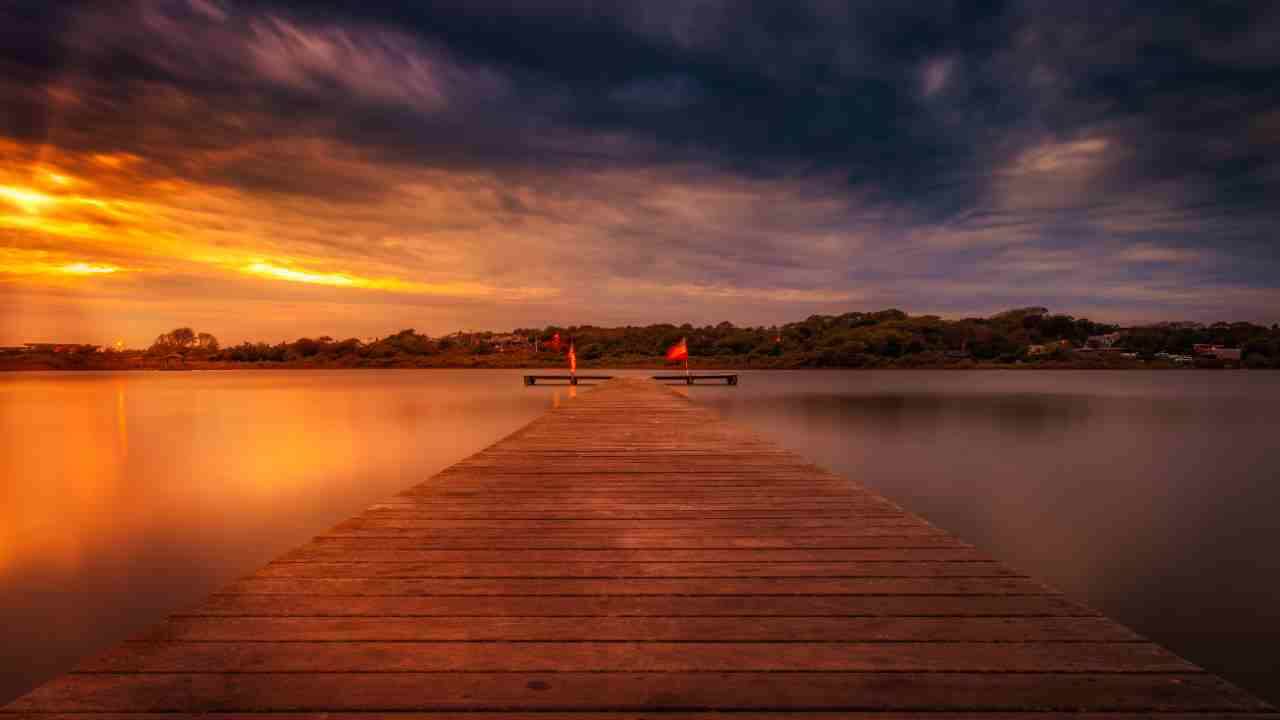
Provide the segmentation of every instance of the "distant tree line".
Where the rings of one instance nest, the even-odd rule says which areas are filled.
[[[1024,357],[1029,346],[1063,339],[1082,345],[1089,336],[1113,331],[1117,327],[1062,315],[1051,315],[1041,308],[1029,308],[1002,313],[993,317],[946,320],[936,316],[911,316],[897,309],[836,315],[814,315],[802,321],[778,326],[739,327],[727,322],[705,327],[665,325],[613,328],[587,326],[543,329],[541,334],[557,331],[575,338],[581,360],[656,356],[682,337],[687,337],[691,355],[726,359],[745,358],[763,366],[796,367],[864,367],[884,365],[931,364],[964,357],[983,361],[1012,362]]]
[[[1170,323],[1126,328],[1028,306],[987,317],[950,320],[931,315],[913,316],[896,309],[817,316],[778,326],[741,327],[727,322],[704,326],[661,324],[617,327],[557,326],[518,329],[511,333],[475,332],[433,338],[410,329],[367,341],[324,336],[274,344],[249,342],[220,348],[214,336],[181,327],[158,337],[151,353],[181,353],[223,362],[292,363],[340,366],[377,366],[556,365],[570,342],[575,344],[579,363],[598,366],[655,363],[672,344],[686,337],[693,362],[731,366],[793,368],[816,367],[922,367],[963,364],[1020,363],[1050,364],[1103,362],[1080,351],[1099,335],[1118,334],[1113,347],[1132,359],[1155,360],[1160,354],[1187,355],[1200,343],[1241,349],[1246,367],[1280,367],[1280,328],[1244,323]],[[564,341],[558,350],[551,342],[558,334]]]

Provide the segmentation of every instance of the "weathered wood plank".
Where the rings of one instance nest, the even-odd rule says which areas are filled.
[[[507,532],[546,533],[588,533],[592,531],[661,534],[715,534],[741,530],[745,525],[755,532],[811,531],[815,533],[841,534],[849,530],[864,531],[874,529],[886,535],[892,531],[908,535],[921,534],[922,528],[932,530],[931,534],[943,531],[922,525],[914,519],[897,515],[887,516],[851,516],[812,518],[750,516],[742,518],[698,519],[636,518],[565,518],[547,519],[507,518],[423,519],[369,514],[340,523],[333,534],[365,530],[371,531],[382,530],[401,532],[427,531],[419,534],[457,534],[459,530],[479,534]]]
[[[526,578],[474,579],[278,578],[254,576],[231,585],[231,592],[246,594],[339,595],[382,595],[405,596],[441,595],[744,595],[838,595],[861,594],[894,595],[1043,595],[1052,592],[1036,582],[1022,578],[645,578],[586,579],[582,578]]]
[[[323,535],[314,539],[316,544],[375,547],[390,549],[504,549],[515,550],[538,549],[789,549],[952,548],[966,548],[970,546],[948,535],[827,537],[807,535],[789,536],[686,536],[674,537],[621,535],[585,537],[549,537],[537,536],[498,537],[494,536],[478,537],[470,536],[448,537],[427,536],[339,535]]]
[[[647,672],[784,672],[800,668],[815,672],[927,672],[1196,673],[1199,669],[1153,644],[1136,642],[1114,643],[961,643],[939,642],[878,643],[799,643],[777,642],[731,643],[602,642],[594,641],[556,642],[293,642],[132,642],[79,665],[77,673],[235,673],[484,672]]]
[[[386,563],[506,562],[511,563],[600,562],[701,562],[755,562],[760,563],[867,562],[895,561],[902,562],[963,562],[986,561],[989,557],[974,548],[849,548],[755,549],[748,548],[726,549],[568,549],[438,550],[384,548],[379,544],[356,542],[349,543],[319,542],[300,547],[281,557],[280,562],[317,562],[336,561],[367,564]]]
[[[288,641],[372,642],[387,641],[579,641],[756,642],[1139,642],[1137,634],[1102,617],[790,617],[786,616],[680,617],[522,617],[437,617],[428,622],[416,617],[258,617],[183,617],[170,620],[147,633],[146,640],[209,642]]]
[[[828,578],[869,577],[873,578],[948,577],[984,578],[991,577],[1018,577],[1013,571],[995,562],[920,562],[898,561],[858,562],[796,562],[782,563],[738,561],[669,563],[659,562],[551,562],[529,563],[489,562],[388,562],[377,563],[355,562],[284,562],[272,563],[256,574],[260,578],[329,578],[404,579],[449,578],[751,578],[773,577]]]
[[[1204,673],[1180,675],[1148,674],[852,673],[458,673],[104,674],[63,676],[13,703],[12,710],[43,709],[64,712],[162,711],[333,711],[468,710],[497,712],[521,710],[859,710],[1011,710],[1015,709],[1203,712],[1268,710],[1266,705],[1217,678]]]
[[[627,508],[600,505],[576,507],[564,502],[555,509],[524,508],[512,510],[511,500],[518,499],[523,506],[524,500],[502,493],[507,506],[502,510],[475,509],[463,510],[448,506],[419,505],[379,506],[370,510],[364,517],[381,520],[456,522],[460,526],[482,525],[512,521],[528,521],[549,525],[587,521],[607,528],[627,523],[667,526],[687,522],[699,524],[810,520],[828,522],[834,521],[855,522],[862,519],[869,521],[913,520],[897,509],[825,506],[821,508],[791,507],[780,505],[697,510],[690,509],[695,503],[682,505],[677,509],[662,509],[634,499]]]
[[[379,716],[396,717],[403,720],[724,720],[723,712],[614,711],[558,712],[453,712],[445,710],[437,712],[417,712],[407,711],[379,712]],[[240,712],[231,715],[226,712],[98,712],[24,712],[15,716],[38,720],[235,720],[241,717],[259,717],[264,720],[369,720],[369,715],[356,712]],[[815,720],[974,720],[974,712],[894,712],[824,711],[735,712],[732,720],[793,720],[800,716]],[[1021,711],[1017,712],[982,712],[982,720],[1139,720],[1152,715],[1147,712],[1091,712]],[[1223,720],[1280,720],[1280,714],[1249,712],[1216,712],[1211,716]],[[1203,712],[1161,712],[1163,720],[1207,720]]]
[[[512,532],[503,533],[500,528],[453,528],[433,529],[426,528],[342,527],[325,534],[329,537],[432,538],[487,539],[514,538],[527,539],[604,539],[624,537],[630,540],[651,540],[657,542],[696,538],[704,540],[740,538],[766,540],[778,538],[802,541],[818,539],[880,537],[908,538],[933,536],[946,537],[946,532],[932,527],[908,525],[887,527],[866,527],[850,526],[825,529],[752,527],[699,531],[695,529],[621,529],[614,531],[599,528],[533,529],[514,528]]]
[[[1066,617],[1095,616],[1097,612],[1056,595],[779,595],[647,596],[643,595],[513,596],[425,596],[269,595],[217,594],[196,608],[183,612],[182,616],[314,616],[335,617],[386,616],[421,617],[483,617],[506,616],[580,617],[601,616],[632,617],[687,617],[710,616],[741,617],[773,616],[785,617],[840,616],[867,617]]]

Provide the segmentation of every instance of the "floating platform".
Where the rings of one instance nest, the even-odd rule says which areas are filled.
[[[524,384],[527,386],[532,386],[540,382],[552,381],[556,384],[567,384],[571,385],[590,384],[581,381],[606,381],[614,378],[610,375],[593,375],[583,374],[573,375],[567,374],[547,375],[524,375]]]
[[[688,384],[690,385],[711,383],[715,384],[722,383],[729,385],[737,385],[739,376],[735,373],[703,373],[699,374],[677,374],[655,375],[651,378],[657,382]]]
[[[417,720],[795,719],[811,713],[826,720],[1045,719],[1082,711],[1095,720],[1148,717],[1277,717],[1264,702],[979,551],[854,481],[829,473],[648,379],[617,379],[570,400],[514,434],[328,531],[137,638],[87,661],[1,710],[22,717],[131,718],[228,717],[325,718],[411,717]]]
[[[655,375],[650,378],[660,382],[686,384],[691,385],[712,383],[717,384],[738,385],[738,373],[701,373],[699,374],[677,374]],[[524,382],[525,386],[533,386],[540,382],[553,381],[554,384],[567,384],[572,385],[589,384],[580,381],[594,381],[611,380],[614,376],[581,374],[575,375],[558,374],[556,375],[524,375]]]

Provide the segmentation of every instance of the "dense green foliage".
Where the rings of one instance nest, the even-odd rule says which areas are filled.
[[[955,365],[1026,363],[1049,366],[1112,366],[1155,360],[1158,353],[1189,355],[1194,345],[1205,343],[1244,349],[1244,364],[1253,367],[1280,367],[1280,330],[1246,323],[1168,324],[1129,328],[1049,312],[1043,308],[1020,308],[985,318],[949,320],[934,316],[911,316],[899,310],[812,316],[802,321],[773,327],[739,327],[726,322],[711,326],[661,324],[619,327],[575,326],[516,329],[512,334],[471,333],[432,338],[409,329],[369,342],[318,337],[273,345],[247,342],[210,354],[208,359],[235,362],[280,362],[348,366],[553,366],[564,364],[562,354],[547,346],[557,332],[567,345],[572,340],[582,366],[660,364],[666,348],[686,337],[695,366],[767,367],[920,367]],[[1117,352],[1101,353],[1082,351],[1094,336],[1118,332]]]
[[[543,336],[557,330],[577,340],[581,358],[590,360],[616,358],[627,359],[660,356],[666,347],[686,336],[692,356],[767,367],[853,367],[930,365],[967,359],[996,362],[1016,362],[1031,345],[1063,339],[1082,344],[1090,335],[1113,331],[1115,327],[1064,316],[1049,315],[1039,308],[1009,311],[990,318],[951,321],[935,316],[910,316],[901,311],[854,312],[836,316],[814,315],[803,321],[772,327],[738,327],[728,323],[703,327],[663,325],[616,328],[578,327],[541,330]]]
[[[432,338],[409,329],[366,342],[353,338],[340,340],[324,336],[274,344],[246,342],[223,348],[213,336],[184,327],[160,335],[147,351],[95,351],[94,347],[0,352],[0,369],[92,369],[259,366],[264,367],[565,367],[568,344],[575,344],[580,367],[663,367],[665,349],[687,337],[691,366],[704,368],[981,367],[1123,368],[1128,367],[1217,367],[1280,368],[1280,327],[1241,323],[1168,323],[1126,328],[1032,308],[1013,309],[988,318],[945,319],[935,316],[911,316],[897,310],[811,316],[803,321],[768,327],[739,327],[729,323],[700,327],[666,324],[618,327],[577,326],[516,329],[513,333],[460,333]],[[1240,350],[1240,361],[1191,356],[1196,345],[1213,345]],[[564,342],[557,351],[550,341],[558,334]]]

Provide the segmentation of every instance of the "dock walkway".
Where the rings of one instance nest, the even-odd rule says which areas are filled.
[[[1257,699],[982,553],[854,482],[820,469],[649,380],[614,379],[423,483],[341,524],[153,630],[84,664],[11,704],[3,711],[33,717],[74,713],[122,718],[144,713],[354,717],[359,713],[413,713],[415,718],[535,718],[552,720],[618,717],[719,718],[724,710],[743,720],[825,711],[827,718],[967,717],[1045,718],[1057,711],[1096,711],[1110,718],[1182,713],[1261,717],[1271,709]]]

